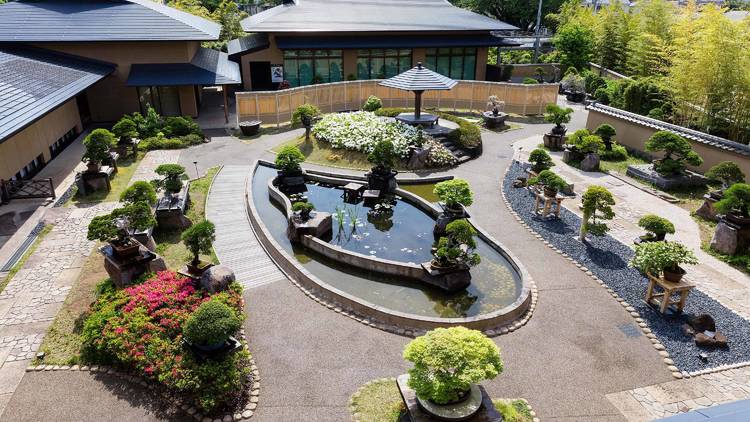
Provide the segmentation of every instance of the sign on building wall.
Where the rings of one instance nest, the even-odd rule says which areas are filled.
[[[281,65],[271,65],[271,79],[272,83],[280,83],[284,81],[283,66]]]

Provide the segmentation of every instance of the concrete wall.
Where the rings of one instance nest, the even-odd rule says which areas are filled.
[[[0,179],[8,179],[14,175],[23,167],[40,154],[44,155],[45,163],[51,159],[49,147],[71,129],[75,127],[80,132],[82,128],[75,99],[71,99],[17,134],[0,143]]]
[[[602,124],[606,123],[614,127],[617,133],[615,140],[630,149],[645,152],[645,142],[658,130],[638,123],[626,120],[590,109],[588,115],[586,127],[592,131]],[[689,166],[691,170],[703,173],[713,166],[724,161],[734,161],[750,179],[750,158],[741,154],[687,139],[691,142],[693,148],[704,160],[703,165],[696,167]]]
[[[118,120],[123,114],[140,111],[136,87],[128,87],[126,84],[132,64],[153,63],[182,63],[190,61],[199,47],[199,42],[181,42],[101,42],[79,43],[43,43],[35,44],[39,47],[112,63],[118,65],[113,73],[87,90],[87,94],[93,121],[102,122]],[[194,89],[190,86],[179,89],[182,113],[194,117],[198,115]]]

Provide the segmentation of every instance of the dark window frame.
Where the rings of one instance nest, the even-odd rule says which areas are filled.
[[[474,80],[476,77],[476,73],[478,49],[475,47],[444,47],[443,50],[447,49],[449,52],[440,52],[441,48],[427,48],[425,54],[425,66],[432,70],[437,72],[437,63],[439,59],[447,57],[449,61],[448,64],[449,74],[443,75],[454,79],[467,80]],[[465,73],[465,61],[467,57],[473,57],[474,59],[474,65],[472,74],[470,78],[467,78]],[[456,60],[460,60],[461,74],[460,76],[453,75],[450,71],[453,67]],[[452,51],[458,49],[462,49],[461,53],[457,54]]]
[[[138,86],[136,89],[136,93],[139,104],[139,107],[141,114],[145,115],[147,111],[147,104],[150,104],[155,109],[158,114],[162,115],[163,108],[161,100],[162,96],[161,90],[162,86]],[[177,96],[178,113],[173,116],[182,116],[182,105],[178,86],[171,86],[167,88],[175,88]],[[149,96],[151,101],[141,102],[141,92],[146,89],[150,89]],[[156,96],[153,94],[156,90]]]
[[[404,49],[382,48],[378,49],[372,48],[370,49],[357,49],[357,79],[361,79],[359,72],[359,63],[360,59],[367,59],[368,74],[368,78],[361,80],[382,79],[388,76],[384,74],[382,78],[378,75],[373,75],[372,62],[373,58],[385,60],[390,58],[393,59],[395,58],[398,64],[397,75],[411,68],[413,61],[413,49]],[[408,58],[406,69],[401,68],[401,58]],[[395,50],[397,54],[388,54],[388,50]],[[373,54],[374,51],[382,51],[384,54]],[[367,54],[362,54],[361,51],[367,51]],[[402,53],[406,51],[409,53]]]
[[[310,61],[312,70],[312,78],[323,75],[317,69],[316,61],[321,60],[325,60],[328,66],[327,79],[323,78],[323,83],[337,82],[345,80],[344,69],[344,53],[342,49],[286,49],[282,51],[283,61],[284,79],[289,81],[292,87],[313,85],[312,81],[308,84],[302,85],[300,79],[300,61]],[[332,60],[338,60],[341,74],[339,80],[332,80],[331,75],[330,68]],[[296,78],[288,78],[288,73],[289,63],[295,62]],[[310,55],[301,55],[300,52],[310,52]],[[332,54],[337,51],[339,54]]]

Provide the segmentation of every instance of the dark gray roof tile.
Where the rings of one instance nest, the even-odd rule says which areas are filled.
[[[167,63],[145,64],[132,64],[127,83],[128,86],[169,86],[192,85],[228,85],[241,83],[241,76],[238,64],[229,60],[227,54],[213,49],[200,48],[190,63]]]

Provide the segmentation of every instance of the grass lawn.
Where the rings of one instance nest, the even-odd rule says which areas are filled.
[[[24,254],[18,261],[11,269],[0,283],[0,294],[15,275],[23,266],[27,260],[34,252],[36,250],[43,239],[52,229],[54,227],[51,225],[46,225],[41,231],[37,237],[34,242]]]
[[[356,419],[361,422],[398,422],[406,410],[402,400],[395,379],[380,379],[369,383],[358,390],[350,399],[350,412],[357,415]],[[531,422],[532,418],[528,404],[523,400],[516,400],[496,399],[492,401],[503,416],[505,422]]]
[[[331,167],[335,167],[367,171],[373,166],[367,160],[367,155],[361,152],[332,148],[329,143],[319,141],[312,136],[310,142],[305,142],[304,135],[279,145],[272,149],[272,152],[277,153],[285,146],[290,145],[298,146],[306,158],[306,162]],[[398,160],[396,164],[395,168],[399,170],[406,170],[406,163],[402,160]]]
[[[606,161],[602,160],[600,163],[600,171],[604,173],[609,173],[614,171],[624,176],[626,173],[628,165],[649,164],[650,162],[639,157],[631,155],[630,154],[626,160],[618,161]]]
[[[161,232],[157,230],[154,234],[154,239],[157,245],[156,252],[164,258],[168,267],[172,269],[178,269],[191,259],[190,253],[181,240],[181,231],[175,231]],[[190,189],[190,203],[187,212],[187,217],[195,223],[199,222],[205,218],[205,204],[209,189],[213,178],[220,168],[214,167],[209,169],[204,176],[191,182]],[[202,256],[201,260],[219,263],[216,255],[212,252],[211,256]]]
[[[119,201],[120,193],[129,186],[130,181],[145,153],[140,150],[135,158],[131,156],[118,160],[118,173],[114,174],[110,182],[111,188],[110,192],[98,191],[86,196],[76,193],[69,204],[85,204],[105,202],[114,202]]]

